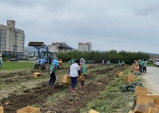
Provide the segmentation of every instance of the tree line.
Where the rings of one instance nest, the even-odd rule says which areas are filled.
[[[121,60],[125,61],[126,64],[132,64],[134,60],[143,59],[149,60],[148,59],[151,57],[148,54],[139,52],[135,52],[119,51],[119,52],[116,50],[109,50],[111,51],[101,52],[98,51],[86,52],[73,51],[69,52],[60,52],[55,55],[58,57],[58,58],[63,60],[64,61],[68,61],[72,59],[72,58],[77,59],[84,58],[86,60],[94,60],[95,63],[101,63],[103,59],[104,61],[105,59],[105,63],[108,59],[109,61],[110,59],[111,63],[117,63],[119,61],[123,61]]]

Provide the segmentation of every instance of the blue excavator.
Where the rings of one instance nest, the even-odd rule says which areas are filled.
[[[32,46],[36,48],[38,51],[38,60],[36,60],[36,62],[33,67],[33,70],[37,69],[41,69],[42,70],[47,71],[51,63],[55,56],[55,54],[54,53],[49,51],[48,48],[44,43],[45,42],[30,42],[29,41],[28,46]]]

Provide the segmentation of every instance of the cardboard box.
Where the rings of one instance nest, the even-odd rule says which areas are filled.
[[[132,75],[126,75],[125,80],[127,82],[135,82],[136,80],[136,76]]]
[[[84,74],[81,74],[81,76],[78,76],[78,81],[84,81],[85,79]]]
[[[149,93],[147,89],[148,88],[137,86],[135,88],[135,93],[133,94],[138,95],[147,95]]]
[[[100,113],[92,109],[88,112],[91,113]]]
[[[146,111],[143,113],[157,113],[157,110],[153,108],[149,107],[146,107]]]
[[[129,111],[128,113],[135,113],[133,111]]]
[[[71,78],[67,75],[65,75],[61,77],[60,82],[65,83],[71,84]]]
[[[149,103],[145,104],[147,106],[153,108],[157,110],[159,110],[159,105],[153,104],[155,103],[147,102]]]
[[[153,108],[149,107],[144,104],[137,104],[139,105],[135,106],[134,113],[157,113],[157,110]]]
[[[159,94],[148,94],[146,95],[153,96],[155,98],[154,103],[154,104],[159,105]]]
[[[35,78],[40,77],[41,77],[41,73],[37,72],[34,72],[33,75]]]
[[[155,109],[159,110],[159,105],[157,105],[155,104],[154,110]]]
[[[122,67],[125,69],[128,67],[126,65]]]
[[[139,105],[136,105],[134,109],[134,113],[145,113],[146,109],[146,105],[142,104],[137,104]]]
[[[90,66],[90,64],[85,65],[87,66],[88,69]]]
[[[21,109],[17,110],[17,113],[40,113],[40,108],[33,107],[29,106],[26,106],[28,107],[25,107]]]
[[[137,95],[136,104],[136,105],[141,104],[145,104],[149,102],[154,103],[154,97],[153,96],[143,95],[139,95],[138,97]]]
[[[117,72],[116,75],[117,78],[119,78],[123,76],[123,72]]]
[[[0,113],[4,113],[3,108],[3,106],[0,106]]]

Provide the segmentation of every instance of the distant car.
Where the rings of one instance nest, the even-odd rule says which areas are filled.
[[[84,63],[89,64],[94,64],[94,61],[92,60],[88,60]]]
[[[154,61],[154,66],[159,67],[159,60],[155,60],[157,61]]]
[[[18,61],[20,59],[15,58],[11,58],[10,61]]]

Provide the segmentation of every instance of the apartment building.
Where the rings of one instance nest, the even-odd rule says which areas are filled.
[[[73,50],[73,48],[69,46],[64,42],[52,42],[52,44],[48,46],[49,51],[52,52],[57,52],[55,53],[60,52],[68,52]]]
[[[85,51],[89,52],[92,51],[92,46],[91,42],[88,42],[84,43],[80,42],[79,44],[78,42],[78,51]]]
[[[17,55],[15,56],[20,57],[24,55],[24,49],[25,35],[23,30],[19,29],[18,30],[15,26],[15,21],[13,20],[7,20],[7,26],[5,25],[0,25],[0,45],[1,43],[0,48],[0,53],[4,54],[8,56],[12,54]]]

